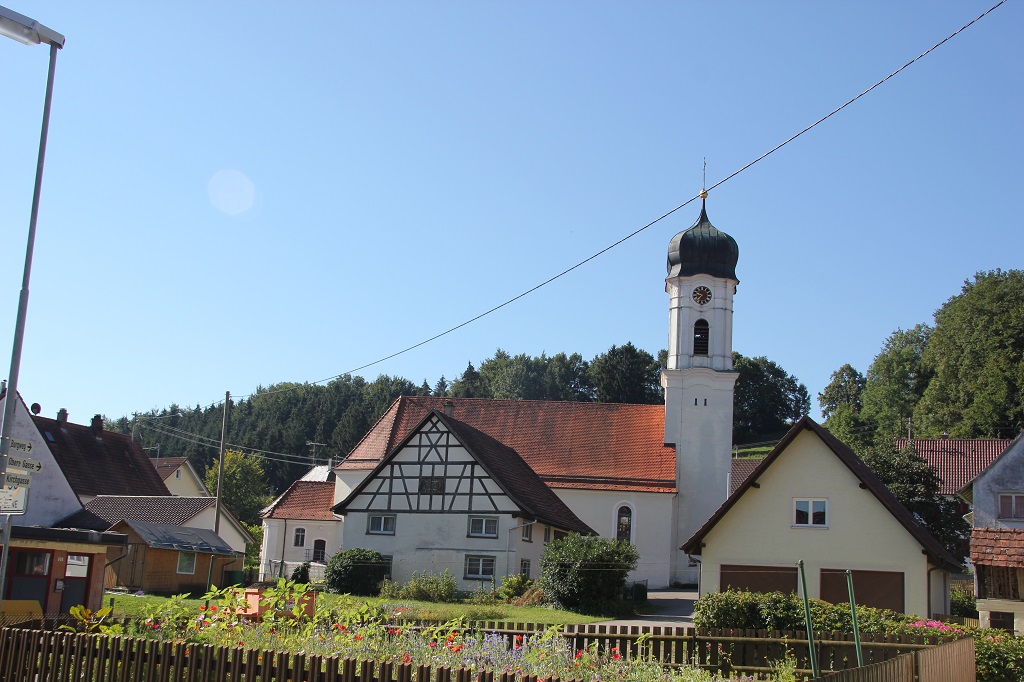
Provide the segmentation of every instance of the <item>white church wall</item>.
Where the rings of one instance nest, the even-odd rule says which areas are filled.
[[[632,508],[632,541],[641,556],[637,570],[630,576],[630,580],[647,580],[649,588],[663,588],[669,586],[671,560],[669,543],[673,532],[673,495],[669,493],[648,493],[606,490],[565,489],[557,488],[553,490],[577,516],[601,536],[612,539],[616,539],[616,517],[619,507],[626,505]]]

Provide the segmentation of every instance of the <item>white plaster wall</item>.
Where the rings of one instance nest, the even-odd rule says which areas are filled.
[[[326,543],[326,555],[328,559],[342,549],[343,521],[320,521],[288,519],[263,519],[263,540],[261,545],[260,562],[261,580],[277,577],[276,567],[283,557],[286,567],[283,578],[290,577],[291,568],[306,561],[306,550],[312,550],[316,539],[323,539]],[[294,532],[297,527],[306,528],[305,543],[303,547],[294,547]]]
[[[624,504],[633,508],[633,543],[641,556],[637,570],[630,576],[629,580],[647,580],[650,589],[666,587],[670,584],[671,548],[669,544],[673,529],[673,495],[669,493],[649,493],[602,490],[553,489],[560,499],[582,520],[604,538],[616,539],[616,516],[618,508]],[[539,539],[535,530],[534,541]]]
[[[998,494],[1010,492],[1024,493],[1024,438],[1013,444],[1012,449],[1006,452],[984,473],[973,483],[973,525],[977,528],[1024,528],[1024,520],[999,519]]]
[[[1019,636],[1024,634],[1024,601],[1018,601],[998,599],[979,599],[977,602],[977,608],[979,612],[979,625],[983,628],[987,628],[991,627],[991,612],[1007,612],[1013,614],[1015,634]]]
[[[48,527],[82,509],[82,504],[77,497],[47,446],[47,441],[37,428],[29,411],[22,400],[18,399],[15,410],[15,422],[11,433],[16,439],[32,442],[32,452],[27,456],[42,463],[43,468],[40,472],[32,474],[32,484],[29,489],[25,515],[12,515],[12,524],[23,526],[39,525]],[[4,409],[5,399],[0,400],[0,412]]]
[[[180,467],[167,478],[164,482],[170,493],[176,496],[199,497],[197,496],[209,497],[210,494],[191,468],[187,464],[183,463]],[[181,478],[176,477],[177,472],[181,472]]]
[[[342,470],[336,470],[334,504],[341,502],[371,473],[371,469],[361,470],[355,470],[346,469]]]
[[[244,553],[246,545],[246,538],[238,527],[222,511],[220,527],[218,534],[235,552]],[[215,530],[216,512],[212,506],[198,514],[183,525],[211,530]]]
[[[706,537],[702,558],[700,594],[719,591],[720,565],[727,564],[793,566],[802,558],[805,562],[809,596],[820,596],[820,568],[904,572],[905,608],[909,614],[928,615],[927,559],[918,543],[869,491],[859,487],[859,481],[813,433],[804,430],[758,480],[760,488],[751,488]],[[829,499],[827,529],[791,527],[794,497],[815,497]]]
[[[521,530],[512,527],[520,525],[520,520],[507,514],[415,513],[397,514],[395,535],[368,534],[368,513],[352,511],[346,515],[344,530],[344,545],[346,549],[358,547],[375,550],[385,555],[393,555],[392,578],[398,582],[408,581],[414,571],[440,573],[446,569],[458,579],[459,589],[472,591],[479,588],[481,581],[464,579],[465,555],[482,555],[495,557],[495,586],[500,586],[503,575],[519,572],[519,556],[517,552],[521,541]],[[496,538],[468,537],[469,516],[490,516],[498,518],[498,533]],[[527,550],[533,563],[534,578],[539,571],[539,550],[543,545],[543,531],[538,527],[534,532],[534,539]]]
[[[669,295],[669,338],[667,368],[674,369],[693,367],[705,367],[721,371],[731,371],[733,302],[737,281],[728,279],[714,278],[707,275],[690,276],[666,279],[666,291]],[[709,356],[693,356],[693,324],[700,319],[705,319],[709,324]],[[707,286],[712,292],[712,300],[704,306],[697,305],[690,296],[697,286]]]

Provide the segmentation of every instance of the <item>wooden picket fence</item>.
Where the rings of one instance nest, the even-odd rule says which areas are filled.
[[[824,675],[814,681],[829,682],[976,682],[974,639],[961,639],[914,652],[901,655],[887,661]]]
[[[333,656],[321,656],[168,642],[119,636],[92,635],[31,629],[0,628],[0,680],[7,682],[106,682],[234,681],[285,682],[431,682],[469,682],[472,671],[351,660]],[[562,626],[561,631],[575,649],[584,649],[595,643],[604,650],[617,649],[624,657],[633,658],[642,650],[666,666],[698,666],[725,675],[736,673],[760,676],[768,675],[772,663],[792,652],[803,675],[810,674],[807,640],[800,632],[594,625]],[[865,664],[875,664],[921,650],[934,648],[941,640],[925,637],[866,635],[861,638]],[[844,670],[857,666],[852,633],[816,633],[815,646],[822,670]],[[530,624],[477,623],[475,629],[504,637],[511,644],[516,635],[529,636],[538,630]],[[480,676],[477,682],[493,682],[492,676]],[[509,676],[497,675],[499,682],[513,682]]]

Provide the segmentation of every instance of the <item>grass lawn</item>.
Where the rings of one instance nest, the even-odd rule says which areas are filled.
[[[382,600],[378,598],[361,598],[320,592],[317,598],[332,608],[345,609],[367,602],[376,604],[385,601],[396,609],[401,609],[404,617],[411,619],[435,620],[444,621],[457,619],[549,624],[580,624],[600,621],[606,618],[588,616],[546,607],[523,607],[505,604],[484,605],[467,602],[450,604],[402,600]],[[104,596],[103,606],[108,606],[113,598],[113,618],[141,618],[158,609],[169,598],[151,595],[140,595],[107,592]],[[183,603],[195,607],[197,613],[204,602],[200,599],[188,599]]]

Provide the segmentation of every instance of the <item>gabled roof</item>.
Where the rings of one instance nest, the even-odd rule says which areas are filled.
[[[355,499],[374,478],[430,420],[436,418],[446,427],[503,491],[527,516],[555,527],[588,535],[597,534],[573,513],[514,449],[470,425],[448,416],[437,410],[432,410],[422,417],[417,425],[406,436],[345,499],[333,507],[334,513],[342,513],[349,502]]]
[[[166,480],[180,467],[182,463],[186,462],[188,458],[182,457],[165,457],[163,458],[150,458],[149,460],[160,476],[162,480]]]
[[[221,555],[235,555],[234,550],[212,530],[168,524],[152,523],[134,520],[124,520],[114,526],[123,533],[124,526],[128,526],[137,533],[146,545],[151,548]]]
[[[910,439],[903,438],[896,441],[896,448],[901,449],[911,444],[918,454],[925,459],[938,476],[942,483],[940,491],[943,495],[955,495],[968,485],[1002,453],[1012,441],[1004,439],[951,439],[947,438],[933,439],[916,438]]]
[[[742,484],[715,513],[681,548],[689,554],[700,554],[703,540],[711,530],[755,483],[762,474],[772,465],[799,434],[804,430],[813,432],[860,481],[921,546],[933,564],[953,570],[960,570],[961,566],[949,553],[914,517],[856,454],[815,421],[805,416],[793,426],[776,446],[758,465]]]
[[[59,423],[54,419],[33,415],[34,423],[75,494],[79,496],[112,495],[170,495],[169,491],[139,445],[127,435],[68,422]]]
[[[182,526],[202,512],[213,507],[217,500],[213,497],[192,497],[172,496],[168,494],[161,496],[99,496],[88,502],[81,511],[62,521],[60,525],[66,527],[91,528],[97,530],[104,530],[123,520],[133,520]]]
[[[312,520],[321,521],[334,521],[338,519],[330,512],[334,501],[335,483],[326,481],[313,481],[300,479],[292,483],[281,496],[270,505],[262,510],[261,514],[262,518]]]
[[[972,562],[978,565],[998,566],[1018,568],[1024,568],[1024,529],[996,528],[974,528],[972,532],[970,557]]]
[[[215,507],[217,498],[210,496],[173,496],[168,494],[161,496],[98,496],[85,504],[83,509],[61,521],[58,525],[67,528],[78,528],[105,530],[122,520],[128,520],[184,526],[202,512]],[[222,519],[234,525],[247,544],[255,541],[244,526],[223,504],[220,511]]]
[[[550,401],[500,400],[404,396],[397,399],[335,470],[372,469],[416,428],[431,410],[442,410],[449,401],[454,418],[511,448],[551,487],[618,490],[648,492],[675,492],[675,448],[664,444],[664,406]]]

